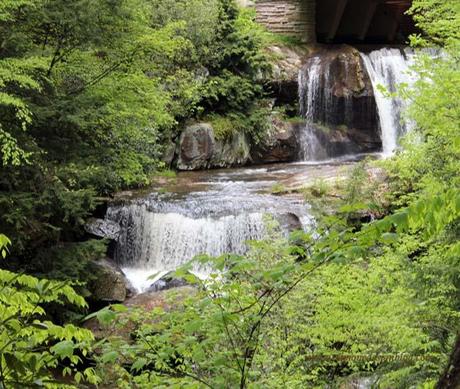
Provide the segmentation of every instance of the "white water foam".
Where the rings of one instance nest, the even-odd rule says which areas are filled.
[[[116,257],[128,279],[138,291],[146,290],[150,285],[170,271],[175,270],[197,255],[202,254],[216,256],[226,253],[243,254],[246,250],[246,241],[263,238],[265,232],[264,215],[260,213],[229,215],[217,218],[208,217],[194,218],[177,213],[154,213],[149,211],[145,205],[132,204],[126,207],[119,213],[121,217],[122,233],[117,243]],[[205,277],[211,270],[201,266],[196,266],[192,269],[194,274],[201,278]]]
[[[373,51],[367,54],[360,53],[372,83],[380,120],[383,156],[391,156],[398,146],[398,139],[405,134],[411,129],[412,125],[409,121],[404,120],[404,111],[408,106],[406,102],[398,97],[388,97],[381,90],[382,86],[387,92],[394,93],[400,84],[406,84],[410,87],[416,81],[416,76],[410,69],[414,62],[414,52],[410,49],[383,48],[379,50]]]
[[[322,90],[321,75],[321,59],[315,56],[308,65],[308,71],[300,71],[298,75],[300,115],[306,119],[305,129],[300,134],[301,157],[303,160],[316,161],[327,158],[327,154],[316,135],[313,125],[317,115],[316,111],[319,101],[323,100],[326,92]],[[324,77],[327,78],[329,74],[325,74]]]

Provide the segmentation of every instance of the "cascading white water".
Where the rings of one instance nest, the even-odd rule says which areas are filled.
[[[216,256],[225,253],[232,253],[241,254],[246,251],[246,240],[261,239],[265,233],[264,214],[256,213],[223,216],[219,218],[205,217],[196,219],[177,213],[154,213],[149,211],[145,205],[133,204],[128,206],[112,209],[107,217],[118,220],[122,227],[122,233],[119,238],[116,253],[116,258],[122,265],[124,271],[138,290],[144,289],[155,281],[147,278],[155,274],[160,277],[169,271],[176,269],[198,254],[205,254]],[[205,276],[209,269],[201,267],[194,267],[194,273]]]
[[[318,117],[317,105],[323,107],[327,104],[327,97],[323,88],[323,83],[321,83],[321,59],[318,57],[313,57],[308,65],[308,71],[301,70],[298,75],[300,115],[306,119],[304,130],[300,134],[300,145],[301,159],[306,160],[315,161],[327,158],[327,153],[318,138],[313,124]],[[323,77],[328,78],[327,72]]]
[[[298,75],[300,115],[305,119],[304,130],[300,132],[300,159],[311,161],[318,161],[346,155],[377,151],[380,146],[380,140],[378,136],[378,118],[370,80],[363,75],[362,62],[357,51],[349,46],[332,46],[328,49],[324,48],[307,59]]]
[[[416,79],[410,68],[414,61],[414,51],[408,48],[404,49],[384,48],[379,50],[373,51],[367,54],[361,53],[366,69],[370,77],[374,91],[380,122],[383,154],[387,156],[392,154],[398,146],[398,139],[410,129],[411,123],[404,119],[403,112],[407,107],[407,103],[399,97],[388,97],[379,89],[382,87],[390,93],[394,93],[400,84],[405,84],[412,85]]]
[[[265,179],[255,180],[254,171],[266,173],[266,169],[242,169],[238,174],[245,178],[241,179],[232,172],[221,174],[208,174],[215,182],[207,182],[207,190],[191,191],[184,194],[152,194],[125,204],[110,206],[105,218],[120,225],[121,229],[115,249],[115,259],[138,292],[144,291],[158,279],[167,273],[176,269],[199,254],[206,254],[216,256],[226,253],[243,254],[247,249],[246,241],[261,239],[266,233],[266,213],[278,220],[283,231],[291,227],[307,227],[312,224],[307,205],[299,198],[285,198],[258,192],[264,188],[269,188],[276,182]],[[211,269],[198,265],[193,268],[193,272],[200,277],[206,277]]]

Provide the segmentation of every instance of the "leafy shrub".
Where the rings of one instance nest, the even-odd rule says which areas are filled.
[[[63,305],[70,304],[81,308],[86,306],[84,299],[75,292],[68,282],[57,282],[14,273],[4,270],[0,270],[0,320],[2,324],[0,328],[0,386],[5,387],[29,387],[44,386],[49,387],[53,385],[70,386],[67,379],[62,383],[56,376],[56,372],[62,373],[63,377],[71,374],[77,383],[83,380],[93,384],[97,383],[98,379],[93,368],[86,368],[82,372],[78,370],[82,363],[82,357],[87,356],[93,341],[93,334],[88,330],[79,328],[71,324],[60,326],[48,319],[44,306],[51,303]],[[0,235],[0,251],[4,250],[8,241],[4,235]]]

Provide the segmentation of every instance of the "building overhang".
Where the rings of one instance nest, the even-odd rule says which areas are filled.
[[[416,31],[414,24],[410,16],[405,13],[411,6],[412,0],[317,0],[316,5],[316,32],[318,41],[325,43],[376,43],[381,44],[404,43],[409,35]]]

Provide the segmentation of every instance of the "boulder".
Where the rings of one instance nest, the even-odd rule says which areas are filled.
[[[123,302],[128,297],[134,293],[133,289],[123,272],[115,263],[107,259],[101,259],[92,263],[93,271],[96,279],[88,284],[88,288],[91,293],[91,298],[96,301],[105,302]]]
[[[179,170],[195,170],[213,168],[219,168],[245,165],[248,161],[250,157],[250,146],[247,137],[242,133],[237,132],[229,136],[222,139],[216,139],[213,128],[209,123],[198,123],[189,126],[184,129],[180,137],[177,152],[178,158],[175,164]]]
[[[121,228],[119,224],[115,222],[105,219],[90,219],[88,223],[84,227],[86,232],[96,237],[109,239],[113,240],[117,240],[121,230]]]
[[[207,123],[198,123],[186,127],[181,134],[179,141],[177,167],[181,170],[191,170],[204,169],[209,167],[209,162],[213,154],[215,146],[214,132],[211,125]]]
[[[254,146],[251,152],[251,158],[253,163],[258,164],[265,163],[288,162],[297,160],[299,153],[299,144],[297,135],[299,131],[299,126],[303,126],[303,121],[284,121],[273,115],[271,130],[267,137],[258,144]]]
[[[169,272],[156,281],[147,289],[146,293],[158,292],[161,291],[170,289],[190,285],[183,278],[179,278],[175,277],[174,272]]]
[[[215,148],[210,163],[210,167],[216,168],[217,167],[221,167],[242,166],[246,164],[250,158],[250,146],[246,136],[242,133],[236,133],[227,138],[216,140]]]
[[[161,161],[165,163],[167,166],[171,166],[172,163],[174,159],[176,146],[174,142],[169,142],[164,148],[164,149],[161,156]]]
[[[293,213],[286,213],[278,216],[277,219],[279,221],[280,225],[284,230],[292,232],[293,231],[302,229],[302,225],[300,220],[298,216]]]

